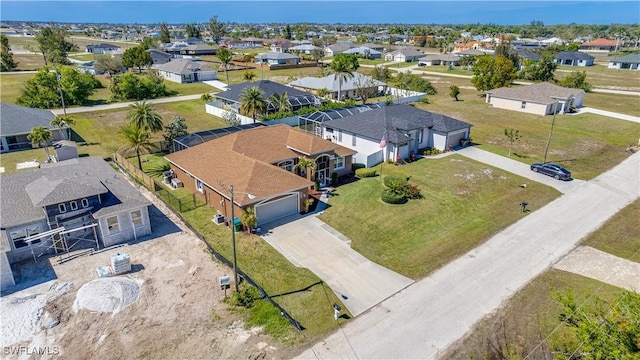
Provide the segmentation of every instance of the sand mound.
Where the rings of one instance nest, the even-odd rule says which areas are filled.
[[[117,313],[138,300],[141,292],[140,282],[131,279],[120,277],[113,277],[111,278],[101,278],[91,281],[80,288],[77,293],[73,308],[76,312],[80,309],[84,309],[99,312],[108,312]]]

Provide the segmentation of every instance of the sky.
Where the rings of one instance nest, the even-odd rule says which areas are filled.
[[[331,0],[281,1],[247,1],[237,0],[215,1],[184,1],[180,0],[164,1],[98,1],[94,0],[74,1],[62,1],[0,0],[0,21],[30,21],[47,22],[148,24],[164,22],[169,23],[202,23],[217,15],[219,21],[245,23],[335,23],[352,24],[381,23],[425,24],[464,24],[487,23],[502,25],[525,25],[536,19],[547,25],[576,23],[581,24],[640,24],[640,1],[595,1],[591,0],[575,1],[549,1],[545,0],[511,1],[502,0],[486,1],[460,1],[456,0],[442,1],[425,0],[405,1],[337,1]]]

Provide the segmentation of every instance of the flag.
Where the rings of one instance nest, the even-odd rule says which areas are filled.
[[[379,147],[381,148],[385,148],[387,143],[386,138],[386,133],[384,133],[380,142]]]

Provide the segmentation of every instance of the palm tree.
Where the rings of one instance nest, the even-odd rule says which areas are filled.
[[[200,99],[204,102],[207,103],[211,102],[213,98],[211,94],[209,93],[204,93],[206,94],[202,94]]]
[[[32,128],[30,133],[27,137],[28,140],[32,142],[33,145],[40,147],[44,147],[44,150],[47,156],[47,160],[51,159],[48,147],[49,143],[52,139],[51,132],[43,126]]]
[[[140,127],[135,123],[130,123],[122,127],[119,132],[122,136],[126,142],[125,149],[130,149],[135,151],[138,161],[139,169],[142,170],[141,159],[140,155],[141,151],[145,151],[149,152],[156,146],[150,142],[150,134],[148,129],[144,127]]]
[[[145,129],[152,132],[163,131],[163,124],[161,115],[154,109],[152,105],[143,100],[142,102],[138,102],[130,105],[130,109],[126,116],[127,119],[141,129]]]
[[[337,79],[339,87],[338,92],[338,101],[342,101],[341,92],[341,88],[344,80],[354,77],[353,73],[358,67],[357,58],[352,54],[339,54],[334,57],[331,63],[330,69],[332,74],[334,74],[334,79]]]
[[[65,139],[70,139],[69,128],[70,130],[69,125],[73,125],[75,124],[75,120],[69,116],[67,116],[57,115],[52,121],[51,119],[50,125],[58,127],[60,130],[60,132]],[[64,127],[68,127],[66,132],[62,131]]]
[[[242,92],[240,96],[240,107],[239,112],[243,115],[252,117],[254,124],[256,121],[257,115],[262,114],[266,111],[267,105],[264,92],[260,88],[256,86],[246,87]]]
[[[256,74],[252,71],[247,70],[243,72],[243,79],[251,82],[256,76]]]
[[[228,64],[231,63],[233,56],[232,52],[226,48],[219,48],[216,54],[218,58],[224,66],[226,81],[227,85],[229,85],[228,69]]]
[[[298,162],[294,165],[294,170],[298,170],[302,176],[302,172],[304,172],[308,181],[312,181],[311,175],[315,172],[317,168],[317,164],[314,159],[309,158],[305,156],[298,157]]]
[[[288,98],[288,94],[287,92],[283,92],[282,94],[275,93],[271,95],[268,100],[272,105],[276,107],[278,112],[284,113],[290,111],[291,111],[291,105]]]

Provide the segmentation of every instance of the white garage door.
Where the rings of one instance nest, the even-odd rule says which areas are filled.
[[[280,218],[297,213],[298,211],[298,194],[296,193],[279,199],[255,206],[255,213],[258,225],[261,225]]]
[[[448,145],[454,146],[459,146],[460,144],[460,140],[464,138],[465,138],[465,136],[466,132],[461,132],[461,133],[449,135],[448,141]]]

